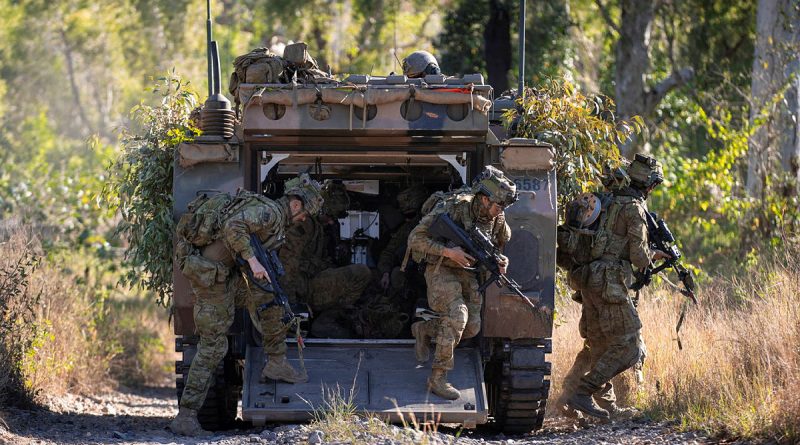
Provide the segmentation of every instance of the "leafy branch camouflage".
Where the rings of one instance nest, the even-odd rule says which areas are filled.
[[[161,77],[151,90],[152,94],[161,96],[160,104],[153,106],[139,104],[130,111],[133,128],[124,129],[122,135],[122,150],[118,159],[108,168],[109,182],[103,192],[111,208],[118,210],[122,218],[116,233],[125,237],[129,243],[125,255],[128,269],[122,279],[122,284],[139,286],[154,292],[157,303],[165,306],[169,304],[172,291],[172,235],[175,229],[172,215],[173,199],[172,195],[173,163],[176,148],[182,142],[193,139],[199,132],[190,121],[190,114],[197,104],[197,96],[179,76],[173,72]]]
[[[521,112],[511,108],[504,116],[506,124],[515,128],[517,137],[533,138],[552,144],[556,152],[556,163],[560,204],[565,204],[577,194],[600,186],[599,178],[606,163],[617,167],[621,160],[618,146],[643,130],[644,122],[638,115],[628,121],[616,119],[615,106],[611,99],[601,95],[589,96],[582,94],[571,82],[564,80],[553,80],[536,89],[527,89],[524,101],[520,104]]]

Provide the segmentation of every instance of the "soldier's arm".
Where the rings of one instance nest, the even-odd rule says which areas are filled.
[[[395,255],[397,251],[402,245],[406,241],[403,237],[403,227],[401,226],[392,235],[389,241],[380,254],[377,265],[379,272],[384,273],[390,273],[395,264]]]
[[[246,260],[253,258],[255,254],[250,244],[250,234],[258,231],[263,228],[270,231],[277,225],[282,223],[280,215],[275,212],[267,206],[260,205],[246,208],[230,216],[223,225],[223,238],[226,245],[234,256],[239,255]]]
[[[420,220],[416,227],[410,233],[408,239],[408,245],[412,250],[426,254],[441,256],[445,254],[446,246],[439,242],[433,239],[429,232],[429,228],[433,223],[438,215],[444,212],[443,208],[438,207]]]
[[[648,248],[647,237],[647,229],[645,211],[644,207],[636,204],[624,206],[623,213],[627,222],[627,233],[629,240],[629,257],[633,266],[637,269],[641,269],[647,267],[650,263],[653,252]]]
[[[500,213],[502,214],[498,215],[493,236],[493,241],[498,248],[502,250],[511,238],[511,230],[505,219],[504,213]]]

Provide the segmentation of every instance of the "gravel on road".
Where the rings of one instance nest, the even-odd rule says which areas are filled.
[[[0,444],[39,445],[63,444],[76,445],[113,444],[129,445],[150,444],[204,444],[227,445],[260,444],[341,444],[310,425],[268,425],[262,428],[246,428],[222,432],[208,438],[196,439],[173,435],[166,426],[177,411],[177,406],[173,388],[164,387],[117,391],[92,397],[69,395],[51,398],[45,402],[48,408],[29,410],[13,408],[0,410]],[[544,429],[532,434],[520,436],[506,436],[482,430],[462,430],[442,427],[433,433],[424,433],[407,428],[391,427],[397,431],[390,437],[376,437],[366,433],[356,435],[356,443],[387,445],[413,444],[516,445],[551,444],[706,444],[714,441],[696,432],[681,432],[668,424],[639,419],[603,424],[575,424],[566,418],[547,419]],[[359,428],[359,422],[354,422],[353,428]]]

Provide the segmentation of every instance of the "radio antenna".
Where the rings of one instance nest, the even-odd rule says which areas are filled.
[[[207,0],[207,21],[206,25],[207,37],[207,55],[208,73],[207,77],[208,81],[208,95],[209,97],[213,95],[215,90],[214,79],[212,51],[212,43],[213,38],[212,33],[211,1],[212,0]]]
[[[216,141],[220,139],[230,139],[234,134],[235,111],[231,109],[230,101],[221,93],[221,72],[217,42],[212,39],[211,0],[207,0],[207,45],[208,79],[208,95],[200,114],[201,119],[200,127],[204,133],[198,139]]]
[[[518,84],[518,97],[522,100],[524,100],[524,85],[525,63],[525,32],[526,10],[526,4],[525,0],[519,0],[519,52],[519,67],[518,71],[519,75]]]

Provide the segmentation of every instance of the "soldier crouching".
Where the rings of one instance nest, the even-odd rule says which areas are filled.
[[[294,369],[286,359],[286,334],[288,327],[281,322],[283,307],[274,304],[261,311],[255,311],[260,306],[273,301],[273,295],[249,284],[235,265],[235,258],[240,257],[247,262],[255,279],[269,281],[265,268],[258,261],[250,244],[251,234],[255,234],[268,251],[274,249],[283,241],[285,229],[293,222],[301,221],[320,210],[322,202],[318,185],[305,174],[286,182],[284,197],[274,201],[255,193],[241,192],[214,211],[201,212],[202,204],[193,212],[188,212],[178,224],[178,246],[176,258],[196,297],[194,320],[199,340],[196,354],[193,358],[180,402],[179,413],[169,426],[175,434],[194,436],[211,434],[202,429],[196,415],[203,404],[214,377],[214,371],[227,352],[228,345],[227,334],[233,322],[235,306],[246,302],[248,308],[258,320],[268,361],[263,370],[262,377],[294,383],[306,381],[308,377]],[[197,227],[201,227],[207,232],[205,238],[214,241],[201,248],[191,242],[196,238],[190,231],[181,229],[193,224]],[[205,219],[205,223],[197,224],[198,219]]]
[[[449,247],[430,235],[429,228],[439,214],[447,213],[453,221],[464,226],[467,231],[476,226],[489,236],[494,245],[501,249],[510,238],[511,232],[505,221],[503,210],[517,199],[516,186],[497,169],[487,166],[481,174],[473,183],[472,193],[458,194],[438,204],[412,231],[407,240],[415,261],[427,264],[424,275],[426,280],[429,306],[440,318],[417,322],[412,325],[412,333],[416,340],[415,352],[419,362],[426,362],[429,357],[429,342],[431,338],[437,339],[431,374],[427,382],[428,388],[432,393],[449,400],[454,400],[460,397],[459,391],[447,382],[447,372],[454,367],[454,349],[461,339],[474,337],[480,331],[481,325],[480,315],[482,303],[476,271],[469,268],[475,259],[458,247]],[[505,273],[506,261],[500,273]]]

